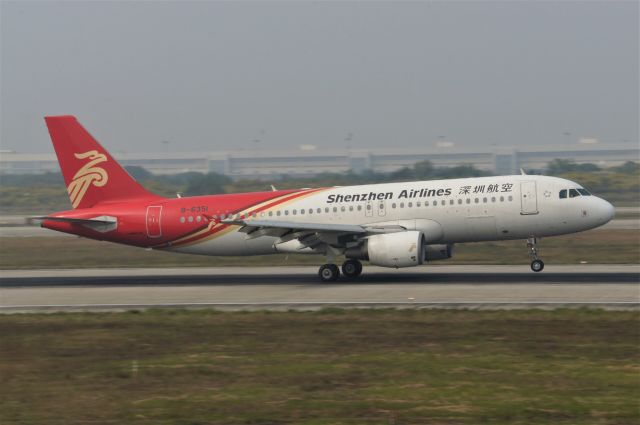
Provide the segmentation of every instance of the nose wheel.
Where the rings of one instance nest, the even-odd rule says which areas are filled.
[[[530,267],[533,272],[541,272],[544,268],[544,262],[538,258],[538,251],[536,247],[536,243],[537,241],[535,237],[527,238],[527,246],[530,251],[530,256],[532,260]]]

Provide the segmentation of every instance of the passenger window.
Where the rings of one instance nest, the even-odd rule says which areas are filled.
[[[421,206],[421,202],[419,201],[417,201],[416,204],[417,207],[420,207]]]
[[[470,198],[467,198],[466,201],[467,204],[470,204]]]
[[[333,207],[333,212],[336,213],[337,213],[338,209],[337,207]]]
[[[285,210],[284,213],[285,215],[289,215],[289,211],[287,210]]]
[[[462,200],[460,197],[458,200],[458,204],[462,204]]]
[[[494,204],[496,202],[496,198],[494,197],[492,197],[491,200]]]
[[[569,196],[570,198],[579,197],[580,195],[576,189],[570,189],[569,192]]]
[[[329,213],[330,210],[329,207],[325,207],[325,213]]]
[[[453,205],[454,204],[454,200],[452,198],[449,203],[451,204],[449,205]]]
[[[474,202],[477,203],[479,203],[479,198],[475,198]]]
[[[268,214],[270,217],[273,216],[273,212],[271,211],[270,210]]]
[[[500,202],[504,202],[504,197],[502,196],[500,196]]]
[[[309,208],[308,212],[309,214],[313,214],[313,209],[311,208]]]
[[[483,203],[487,203],[487,199],[485,196],[483,199]]]
[[[345,212],[346,209],[345,206],[342,206],[341,209],[342,212]]]
[[[559,192],[559,198],[562,199],[567,198],[567,191],[568,190],[564,189]]]
[[[349,211],[353,211],[353,206],[349,206]]]
[[[394,210],[397,206],[396,203],[392,203],[392,207]]]
[[[281,211],[277,211],[277,216],[281,216]]]
[[[508,198],[509,201],[513,201],[513,197],[510,195]]]
[[[404,208],[404,204],[402,201],[400,204],[400,208]]]
[[[180,221],[181,223],[185,223],[185,221],[186,221],[184,216],[182,216],[181,218],[180,216]]]
[[[362,210],[362,206],[360,205],[358,205],[357,208],[358,211],[361,211]]]
[[[429,201],[425,201],[425,205],[424,203],[425,207],[427,207],[429,206]]]
[[[412,208],[413,205],[412,202],[409,202],[408,204],[408,208]]]
[[[372,208],[370,204],[367,204],[366,208],[367,210],[371,210],[371,208]]]
[[[437,206],[437,202],[435,199],[433,202],[433,206]]]
[[[196,219],[197,222],[200,222],[201,220],[201,216],[197,216]]]
[[[320,214],[322,210],[320,209],[322,208],[317,208],[316,212],[319,214]]]

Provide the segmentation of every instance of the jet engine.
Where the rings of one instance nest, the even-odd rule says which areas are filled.
[[[404,231],[406,232],[390,233],[371,236],[364,240],[364,243],[356,247],[348,248],[345,252],[345,257],[355,259],[368,260],[371,264],[379,266],[396,268],[417,266],[423,264],[425,260],[425,239],[423,233],[419,231]]]
[[[439,244],[437,245],[427,245],[425,248],[425,255],[426,261],[431,261],[447,259],[451,258],[453,255],[453,245],[447,244]]]

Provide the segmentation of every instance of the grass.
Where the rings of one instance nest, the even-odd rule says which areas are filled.
[[[9,237],[0,239],[0,269],[67,268],[100,267],[126,267],[243,266],[317,265],[323,263],[324,257],[312,255],[276,255],[249,257],[219,257],[197,256],[155,251],[72,237],[54,237],[32,238]],[[542,257],[547,264],[574,264],[584,261],[591,263],[640,263],[640,230],[595,230],[581,233],[544,239],[539,242]],[[527,264],[530,260],[524,241],[514,241],[456,244],[454,258],[436,264]]]
[[[144,312],[5,315],[0,317],[0,375],[1,379],[0,416],[1,424],[70,424],[99,423],[156,424],[378,424],[630,424],[640,422],[639,313],[586,310],[527,311],[331,310],[316,312],[257,312],[221,313],[209,310],[190,311],[158,310]]]

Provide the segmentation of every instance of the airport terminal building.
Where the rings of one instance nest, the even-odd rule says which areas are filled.
[[[493,151],[430,147],[406,149],[368,149],[273,151],[242,151],[175,153],[170,152],[138,153],[117,153],[113,156],[125,166],[140,166],[155,174],[172,174],[191,171],[220,173],[236,179],[253,179],[276,180],[285,176],[303,177],[323,173],[361,172],[368,170],[379,172],[390,172],[409,167],[418,162],[428,160],[436,167],[446,167],[467,164],[499,174],[516,174],[520,168],[531,171],[544,170],[547,164],[554,159],[572,160],[577,163],[593,163],[603,167],[616,166],[630,160],[640,159],[640,149],[637,144],[628,143],[617,145],[594,144],[569,147],[535,147],[528,149],[497,149]],[[54,154],[34,154],[4,151],[0,155],[0,174],[35,174],[60,170]]]

